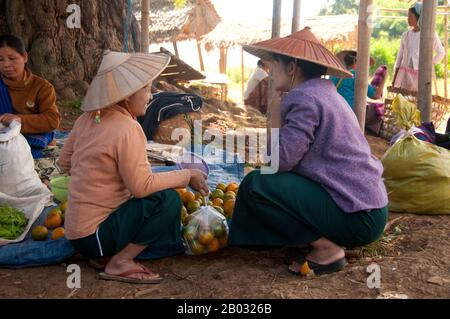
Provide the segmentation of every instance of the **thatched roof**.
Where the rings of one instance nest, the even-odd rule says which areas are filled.
[[[160,75],[157,80],[163,80],[169,83],[187,82],[189,81],[206,79],[204,75],[174,55],[164,48],[160,48],[160,52],[153,52],[157,54],[163,53],[168,55],[172,58],[169,64],[166,68]]]
[[[259,21],[223,21],[211,32],[202,39],[207,51],[222,47],[227,48],[249,44],[265,40],[270,38],[272,31],[272,21],[268,19]],[[337,45],[346,46],[347,43],[349,47],[356,46],[358,20],[358,16],[352,15],[341,15],[337,16],[321,16],[303,19],[301,23],[302,28],[307,26],[311,27],[312,31],[323,44],[329,47]],[[281,36],[285,36],[291,34],[291,20],[282,20],[281,31]]]
[[[186,5],[180,8],[176,8],[172,0],[151,0],[150,5],[150,25],[149,29],[150,37],[150,43],[160,43],[174,41],[179,41],[199,38],[210,32],[220,23],[221,19],[210,0],[187,0]],[[136,12],[137,19],[140,20],[140,12]]]

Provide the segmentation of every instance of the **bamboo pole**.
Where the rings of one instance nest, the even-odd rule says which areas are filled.
[[[281,25],[281,14],[282,0],[273,0],[273,9],[272,28],[272,38],[275,38],[280,37]]]
[[[292,29],[292,33],[294,33],[300,30],[300,26],[301,10],[301,0],[294,0],[293,12]]]
[[[432,80],[433,58],[433,50],[430,50],[433,46],[436,23],[436,14],[437,0],[428,0],[423,3],[422,21],[422,25],[420,37],[420,46],[418,86],[418,106],[421,111],[421,122],[431,122],[432,104],[432,88],[431,84]]]
[[[357,52],[358,56],[357,63],[357,73],[355,85],[355,96],[354,101],[355,103],[354,108],[361,129],[364,134],[365,128],[367,93],[369,72],[370,58],[370,43],[372,28],[369,22],[371,17],[371,12],[369,12],[369,6],[373,6],[373,0],[361,0],[360,4],[358,30],[358,47]]]
[[[448,34],[448,18],[449,6],[447,6],[447,15],[445,15],[444,20],[445,40],[445,50],[444,69],[444,84],[445,88],[444,95],[445,93],[445,98],[448,98],[448,39],[449,41]]]
[[[141,21],[141,52],[146,53],[150,52],[149,51],[149,16],[150,4],[150,0],[142,0],[141,5],[141,15],[142,13]]]
[[[242,97],[242,101],[244,101],[245,87],[245,78],[244,61],[244,51],[242,46],[241,48],[241,81]]]
[[[222,45],[220,48],[220,58],[219,63],[220,61],[219,68],[219,72],[223,74],[227,73],[226,72],[226,65],[225,61],[226,57],[225,49]]]
[[[175,53],[176,57],[179,58],[179,53],[176,39],[174,42],[173,40],[173,46]]]
[[[280,113],[280,109],[275,109],[273,103],[272,103],[275,92],[273,86],[273,72],[271,69],[269,72],[269,85],[268,96],[267,119],[267,141],[269,146],[271,142],[271,130],[273,126],[272,123],[277,121],[275,120],[281,116],[275,113],[276,112]],[[273,0],[273,6],[272,29],[272,38],[280,37],[281,29],[281,12],[282,0]]]
[[[197,48],[199,57],[200,69],[201,71],[205,71],[203,59],[201,45],[199,41],[199,39],[197,39]]]

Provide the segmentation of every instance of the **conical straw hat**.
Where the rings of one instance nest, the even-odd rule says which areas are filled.
[[[355,50],[344,50],[337,53],[336,56],[341,62],[341,63],[345,65],[345,60],[344,60],[346,55],[349,54],[353,54],[356,58],[357,54],[357,51]],[[375,60],[371,55],[370,57],[370,66],[372,66],[375,64]]]
[[[132,95],[149,84],[152,81],[166,68],[170,61],[170,56],[162,54],[128,53],[105,51],[102,62],[97,74],[93,80],[84,99],[81,109],[86,112],[99,110],[115,104]]]
[[[244,46],[244,50],[264,60],[273,60],[272,54],[279,54],[314,63],[327,67],[327,74],[333,76],[348,78],[353,76],[340,61],[337,57],[333,55],[330,51],[323,46],[310,30],[310,28],[305,28],[284,38],[276,38],[249,45]]]

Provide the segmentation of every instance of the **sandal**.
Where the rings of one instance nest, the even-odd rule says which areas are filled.
[[[158,275],[151,272],[145,267],[141,267],[143,268],[133,269],[125,272],[118,275],[114,275],[108,274],[103,272],[98,274],[99,279],[105,280],[109,280],[127,283],[136,284],[158,284],[162,282],[163,278]],[[142,279],[130,277],[129,276],[134,274],[138,274],[155,275],[155,279]]]
[[[315,275],[321,275],[328,274],[340,271],[345,267],[346,263],[345,257],[332,263],[325,265],[318,264],[308,260],[306,258],[300,262],[294,261],[288,268],[289,272],[295,275],[307,275],[307,271],[302,271],[302,269],[305,265],[306,270],[312,270]]]

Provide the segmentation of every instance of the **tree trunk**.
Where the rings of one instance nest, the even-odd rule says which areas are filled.
[[[96,1],[80,0],[0,0],[0,34],[7,33],[18,35],[24,40],[30,58],[28,65],[34,73],[45,78],[54,85],[61,99],[73,99],[84,96],[88,85],[96,73],[102,57],[102,52],[107,49],[118,51],[123,51],[124,45],[124,19],[126,15],[126,0],[100,0]],[[65,12],[70,4],[79,4],[81,11],[81,27],[72,29],[67,26],[67,21],[72,12]],[[133,15],[129,33],[129,45],[130,51],[139,51],[140,30],[136,20]]]

